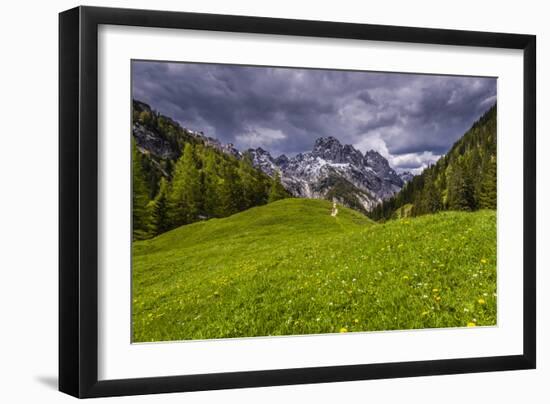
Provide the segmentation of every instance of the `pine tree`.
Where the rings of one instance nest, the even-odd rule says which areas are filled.
[[[288,195],[281,183],[280,176],[279,172],[277,170],[272,180],[270,190],[269,189],[268,201],[269,203],[282,199],[286,198]]]
[[[448,204],[448,208],[451,210],[464,210],[467,205],[464,196],[464,190],[465,188],[464,179],[462,175],[462,170],[457,166],[449,167],[447,182],[448,184],[448,196],[447,200]]]
[[[204,155],[204,159],[202,171],[202,183],[203,207],[204,215],[207,217],[215,217],[220,216],[220,199],[219,195],[220,189],[220,178],[217,165],[215,153],[210,149],[206,149]]]
[[[160,234],[167,231],[172,227],[170,223],[168,208],[169,184],[165,177],[160,179],[159,191],[155,199],[150,202],[150,209],[152,220],[152,231],[156,234]]]
[[[229,161],[222,160],[221,166],[222,178],[220,185],[219,200],[220,198],[219,209],[219,214],[223,217],[229,216],[240,211],[242,206],[242,187],[240,183],[240,179],[237,173],[235,166]]]
[[[184,152],[176,164],[175,171],[172,183],[172,188],[169,197],[168,202],[170,214],[170,223],[175,227],[185,224],[191,223],[197,220],[201,203],[200,182],[200,174],[196,162],[194,154],[194,147],[188,142],[184,148]]]
[[[251,155],[245,154],[239,162],[238,173],[242,187],[241,210],[247,209],[258,204],[259,195],[258,194],[259,187],[258,186],[257,171],[253,168],[250,156]]]
[[[151,231],[150,227],[151,223],[150,213],[148,209],[149,198],[149,194],[141,162],[141,157],[134,140],[132,140],[132,219],[133,239],[136,240],[149,238],[151,235]]]
[[[414,215],[438,212],[441,208],[441,202],[440,193],[435,182],[436,174],[432,168],[428,168],[426,173],[424,185],[423,190],[420,194],[419,203],[419,207],[415,203]]]
[[[483,179],[483,175],[485,166],[482,159],[480,149],[476,143],[472,150],[468,168],[470,177],[472,179],[474,196],[474,205],[473,210],[478,209],[479,207],[479,202],[481,187],[481,183]]]
[[[448,180],[448,208],[451,210],[456,210],[467,211],[474,210],[476,205],[475,198],[475,192],[473,179],[470,173],[467,169],[467,165],[461,157],[450,167]]]
[[[479,207],[482,209],[496,209],[497,205],[497,174],[496,159],[495,157],[491,157],[488,164],[488,167],[482,182],[479,200]]]

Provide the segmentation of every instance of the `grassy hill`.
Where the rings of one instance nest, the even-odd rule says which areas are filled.
[[[303,199],[286,199],[239,213],[227,218],[210,220],[180,227],[150,240],[133,242],[133,342],[344,332],[441,327],[460,327],[469,325],[494,325],[496,321],[496,215],[495,211],[447,212],[377,224],[353,210],[340,207],[338,217],[330,217],[331,204],[327,201]]]

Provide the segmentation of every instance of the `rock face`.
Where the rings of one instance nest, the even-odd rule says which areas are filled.
[[[375,205],[392,196],[402,188],[404,184],[402,179],[389,165],[388,161],[376,151],[370,150],[365,155],[350,145],[343,145],[335,138],[331,136],[318,138],[315,143],[312,151],[308,153],[301,153],[291,158],[284,155],[274,158],[266,151],[260,148],[248,150],[255,166],[271,176],[277,171],[281,173],[281,180],[286,189],[295,196],[313,198],[334,199],[347,206],[367,211],[371,210]]]
[[[178,155],[177,151],[173,148],[172,144],[165,139],[161,138],[158,134],[150,130],[138,123],[134,123],[133,128],[133,134],[137,147],[144,151],[149,152],[163,159],[176,159]]]

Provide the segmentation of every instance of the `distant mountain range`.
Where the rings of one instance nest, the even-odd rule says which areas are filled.
[[[272,177],[276,171],[280,173],[282,183],[293,196],[320,199],[335,199],[344,205],[364,211],[368,211],[382,201],[392,196],[402,188],[410,173],[404,173],[405,180],[392,169],[386,159],[376,151],[371,150],[364,154],[350,145],[343,145],[335,138],[331,136],[317,138],[311,152],[302,153],[290,158],[284,155],[273,158],[269,152],[261,148],[246,150],[253,158],[254,165]]]
[[[180,129],[177,136],[169,138],[134,119],[133,132],[137,147],[141,152],[154,156],[152,166],[156,166],[161,175],[168,176],[168,172],[163,172],[158,160],[176,160],[181,154],[182,144],[188,141],[198,142],[239,159],[248,153],[254,166],[272,178],[278,173],[285,188],[292,196],[319,199],[335,200],[344,205],[367,213],[383,201],[389,199],[401,190],[405,184],[414,176],[409,172],[398,174],[389,164],[388,160],[372,149],[363,154],[351,145],[342,145],[335,137],[321,137],[316,140],[311,152],[302,153],[290,158],[285,155],[274,157],[267,151],[262,148],[251,149],[240,151],[231,144],[223,144],[219,140],[182,127],[170,118],[162,116],[162,120],[171,126]],[[134,100],[134,113],[140,114],[144,112],[152,116],[160,116],[145,103]]]

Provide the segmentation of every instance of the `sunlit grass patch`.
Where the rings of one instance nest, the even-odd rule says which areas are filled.
[[[225,219],[215,219],[178,228],[151,240],[133,243],[133,338],[134,342],[328,333],[423,328],[482,326],[496,324],[496,215],[494,211],[481,211],[473,213],[449,212],[376,224],[354,210],[339,208],[338,217],[330,217],[331,205],[326,201],[302,199],[287,199],[240,213]]]

